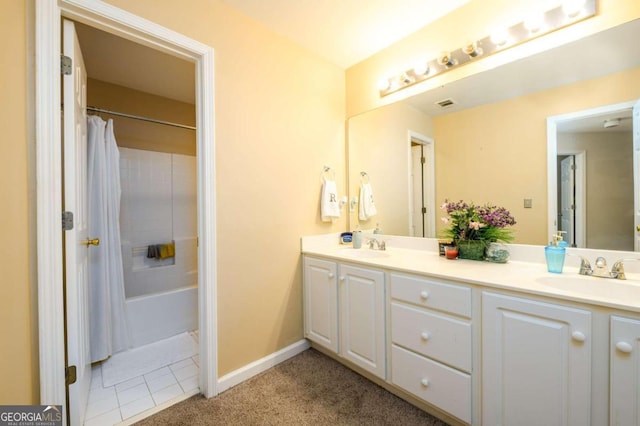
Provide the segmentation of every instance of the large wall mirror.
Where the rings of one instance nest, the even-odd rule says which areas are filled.
[[[633,187],[640,173],[633,167],[631,106],[640,98],[640,43],[629,42],[640,37],[640,19],[622,25],[545,52],[471,76],[422,94],[348,118],[348,171],[350,200],[358,197],[364,171],[374,194],[377,212],[376,216],[361,218],[355,206],[349,217],[349,228],[371,229],[380,226],[385,234],[436,237],[442,227],[439,206],[446,199],[472,201],[479,204],[489,203],[506,207],[516,217],[515,242],[523,244],[547,244],[551,230],[562,226],[560,168],[561,161],[580,152],[588,170],[583,177],[586,187],[582,218],[571,238],[576,246],[630,251],[639,232],[634,229],[633,198],[640,190]],[[604,195],[619,192],[626,201],[589,195],[592,190]],[[613,203],[626,219],[610,216]],[[618,126],[604,126],[604,120],[618,118]],[[555,127],[547,124],[551,117],[557,118]],[[595,183],[594,178],[605,176],[606,180]],[[626,230],[614,229],[623,222]]]

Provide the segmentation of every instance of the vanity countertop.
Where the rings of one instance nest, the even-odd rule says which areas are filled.
[[[579,275],[577,267],[565,265],[563,274],[548,273],[544,262],[510,260],[504,264],[460,259],[450,260],[438,255],[436,249],[389,247],[383,252],[366,248],[356,249],[346,245],[332,244],[305,244],[303,240],[302,253],[306,255],[320,256],[338,261],[352,263],[441,279],[479,285],[484,287],[515,291],[624,310],[640,312],[640,274],[627,274],[627,280],[609,279]]]

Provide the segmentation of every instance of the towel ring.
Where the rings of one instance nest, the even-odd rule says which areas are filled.
[[[328,166],[324,166],[321,175],[321,180],[324,181],[328,178],[332,179],[330,180],[335,180],[335,171],[331,169],[332,168]]]
[[[369,183],[370,179],[368,174],[366,172],[362,171],[360,172],[361,178],[361,183]]]

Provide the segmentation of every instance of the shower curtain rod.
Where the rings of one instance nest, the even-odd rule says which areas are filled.
[[[109,114],[113,115],[128,118],[150,122],[158,124],[165,125],[187,129],[192,130],[196,130],[196,127],[160,120],[134,115],[104,109],[91,106],[87,106],[85,110],[89,111]]]

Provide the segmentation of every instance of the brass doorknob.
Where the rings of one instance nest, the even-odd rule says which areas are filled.
[[[637,227],[636,225],[636,230],[639,231],[640,231],[640,225],[638,225]]]
[[[96,239],[88,239],[83,241],[82,243],[87,246],[93,245],[94,246],[98,246],[100,242],[98,238],[94,238]]]

